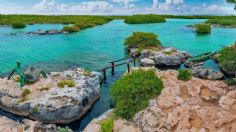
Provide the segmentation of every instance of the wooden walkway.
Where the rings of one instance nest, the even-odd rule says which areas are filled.
[[[133,66],[136,67],[136,64],[137,58],[133,57],[126,57],[124,58],[110,62],[109,61],[110,65],[110,66],[105,67],[101,69],[101,70],[103,74],[103,81],[106,81],[107,79],[107,70],[111,69],[111,73],[114,77],[115,73],[115,68],[125,65],[127,66],[127,71],[130,73],[131,66],[130,63],[133,63]],[[124,61],[126,62],[121,62]]]

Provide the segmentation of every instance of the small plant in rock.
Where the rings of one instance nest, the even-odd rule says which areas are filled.
[[[91,70],[89,69],[84,69],[83,74],[85,76],[90,76],[91,74]]]
[[[187,81],[192,79],[193,75],[191,70],[185,69],[180,69],[182,70],[178,70],[178,74],[177,78],[178,80]]]
[[[107,119],[101,122],[101,132],[113,132],[114,122],[114,118],[115,120],[114,116],[112,116]]]
[[[17,100],[17,104],[23,103],[24,102],[28,100],[25,96],[24,98],[21,98]]]
[[[209,24],[197,24],[196,26],[195,24],[196,32],[199,34],[210,34],[211,32],[211,25]]]
[[[24,89],[21,95],[22,98],[24,98],[32,92],[28,89]]]
[[[73,80],[61,80],[57,85],[59,86],[57,87],[64,88],[66,86],[71,87],[75,87],[76,84],[75,83]]]
[[[232,78],[225,80],[225,83],[230,86],[236,85],[236,78]]]
[[[42,92],[43,91],[48,91],[50,88],[47,86],[43,86],[38,89],[38,90]]]
[[[158,96],[161,92],[164,86],[162,80],[157,77],[155,70],[150,70],[146,71],[142,70],[138,70],[136,71],[132,71],[132,73],[126,75],[122,78],[114,83],[111,87],[111,93],[114,99],[115,103],[115,109],[116,107],[115,114],[118,116],[127,119],[132,119],[135,114],[141,110],[147,107],[150,99],[152,99]]]
[[[59,127],[57,131],[58,132],[71,132],[69,127],[67,126],[65,127]]]

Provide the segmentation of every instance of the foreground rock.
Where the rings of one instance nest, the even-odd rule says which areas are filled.
[[[157,72],[157,74],[163,81],[165,86],[160,96],[150,101],[149,107],[141,111],[135,115],[133,122],[122,121],[122,128],[127,132],[135,131],[136,132],[202,132],[232,132],[236,131],[236,89],[230,91],[229,87],[222,81],[204,80],[197,78],[192,78],[192,80],[185,82],[177,79],[177,71],[168,70],[164,71]],[[114,129],[120,125],[115,123],[121,119],[116,120],[114,125]],[[117,130],[121,132],[123,130]]]
[[[215,80],[219,80],[223,78],[224,76],[224,74],[219,71],[216,71],[212,69],[201,67],[203,66],[199,66],[192,68],[193,75],[196,77],[198,77],[204,79]]]
[[[61,30],[39,30],[34,32],[29,32],[26,34],[40,35],[48,35],[61,34],[65,34],[69,33]]]
[[[81,118],[91,107],[100,96],[100,74],[95,72],[89,72],[79,68],[75,69],[57,73],[53,73],[47,78],[42,78],[36,83],[32,85],[27,85],[22,89],[28,89],[32,92],[26,95],[26,97],[22,97],[23,90],[17,87],[18,83],[17,83],[12,80],[0,79],[0,107],[6,111],[10,112],[17,115],[25,116],[38,121],[45,123],[59,123],[66,124]],[[74,86],[68,87],[69,86],[59,87],[58,83],[65,80],[70,80],[74,82]]]
[[[3,116],[0,116],[0,131],[3,132],[33,132],[57,132],[59,128],[57,128],[57,126],[52,124],[46,125],[43,124],[37,121],[26,120],[26,119],[21,122],[22,123],[14,121]]]
[[[179,66],[188,59],[188,58],[192,56],[188,53],[184,51],[180,51],[174,48],[170,47],[168,48],[164,48],[157,51],[151,50],[146,49],[141,52],[140,59],[143,60],[145,59],[145,61],[141,61],[140,65],[141,64],[143,66],[149,66],[151,62],[152,66],[154,64],[150,61],[153,60],[156,67],[157,66],[161,66],[172,67]]]

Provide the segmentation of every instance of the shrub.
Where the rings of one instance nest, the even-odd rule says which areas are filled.
[[[111,117],[107,119],[103,121],[102,120],[101,127],[101,132],[113,132],[114,122],[114,117]]]
[[[67,125],[65,128],[59,127],[57,131],[58,132],[70,132],[70,129]]]
[[[15,22],[13,23],[12,24],[12,28],[25,28],[26,26],[24,23],[20,22]]]
[[[161,23],[166,22],[165,18],[161,16],[157,15],[149,14],[151,15],[132,15],[134,16],[125,17],[125,23],[132,24],[138,24],[153,23]]]
[[[196,26],[195,24],[196,32],[199,34],[210,34],[211,32],[211,25],[209,24],[197,24]]]
[[[24,98],[32,92],[28,89],[24,89],[24,90],[21,95],[22,98]]]
[[[139,111],[143,109],[148,106],[148,104],[149,100],[154,98],[158,96],[163,88],[163,84],[162,80],[157,77],[155,71],[156,70],[150,70],[146,71],[140,70],[136,70],[138,71],[132,71],[132,73],[126,75],[122,78],[114,83],[111,87],[111,93],[114,99],[115,103],[115,109],[116,107],[115,113],[116,115],[126,119],[130,119]]]
[[[236,79],[235,78],[232,78],[225,80],[225,83],[229,85],[230,86],[236,85]]]
[[[64,26],[63,28],[63,32],[64,31],[72,33],[70,32],[76,32],[80,30],[78,27],[72,26]]]
[[[128,37],[125,41],[125,46],[127,46],[129,48],[137,48],[142,49],[156,47],[160,46],[161,44],[160,40],[158,40],[157,35],[153,33],[137,32],[135,32],[131,35],[133,36]]]
[[[61,80],[57,85],[59,86],[57,87],[64,88],[66,86],[71,87],[75,87],[75,82],[72,80]]]
[[[178,80],[187,81],[191,79],[193,75],[191,70],[183,69],[179,70],[178,69],[178,74],[177,78]]]
[[[225,71],[230,72],[232,73],[236,71],[236,51],[232,45],[231,47],[227,47],[222,49],[219,53],[220,55],[217,59],[217,60],[219,64]]]

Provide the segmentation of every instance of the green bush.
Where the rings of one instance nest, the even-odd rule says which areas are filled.
[[[127,119],[131,119],[136,113],[148,106],[149,100],[154,98],[158,96],[161,92],[163,88],[163,84],[162,80],[158,78],[154,70],[142,71],[144,70],[138,70],[136,71],[132,71],[132,73],[126,75],[122,78],[114,83],[111,87],[111,93],[114,99],[115,103],[115,114],[120,117]]]
[[[28,89],[24,89],[24,90],[21,95],[22,98],[24,98],[32,92]]]
[[[197,24],[196,26],[195,24],[196,32],[199,34],[210,34],[211,32],[211,25],[209,24]]]
[[[70,132],[70,129],[67,125],[65,128],[59,127],[57,131],[58,132]]]
[[[222,49],[219,53],[220,55],[217,59],[218,62],[221,67],[225,70],[229,72],[235,72],[236,70],[236,51],[234,47],[232,46],[230,47],[226,47]]]
[[[185,69],[180,69],[182,70],[178,70],[178,74],[177,79],[179,80],[186,81],[191,80],[191,79],[193,75],[191,70]]]
[[[225,80],[225,83],[229,85],[230,86],[236,85],[236,79],[235,78],[232,78]]]
[[[103,121],[102,120],[101,127],[101,132],[113,132],[114,122],[114,117],[111,117],[107,119]]]
[[[135,32],[131,35],[133,36],[128,37],[125,41],[125,46],[127,46],[129,48],[139,48],[141,50],[147,48],[157,47],[161,45],[161,43],[159,39],[158,41],[158,36],[156,34],[152,33],[139,32]]]
[[[64,88],[66,86],[71,87],[75,87],[76,84],[75,83],[73,80],[61,80],[57,85],[59,86],[57,87]]]
[[[63,28],[63,32],[64,31],[72,33],[70,32],[76,32],[80,30],[78,27],[72,26],[64,26]]]
[[[13,23],[12,24],[12,28],[25,28],[26,26],[24,23],[20,22],[15,22]]]
[[[149,14],[151,15],[132,15],[134,16],[125,17],[125,23],[132,24],[138,24],[153,23],[161,23],[166,22],[165,18],[161,16],[157,15]]]

